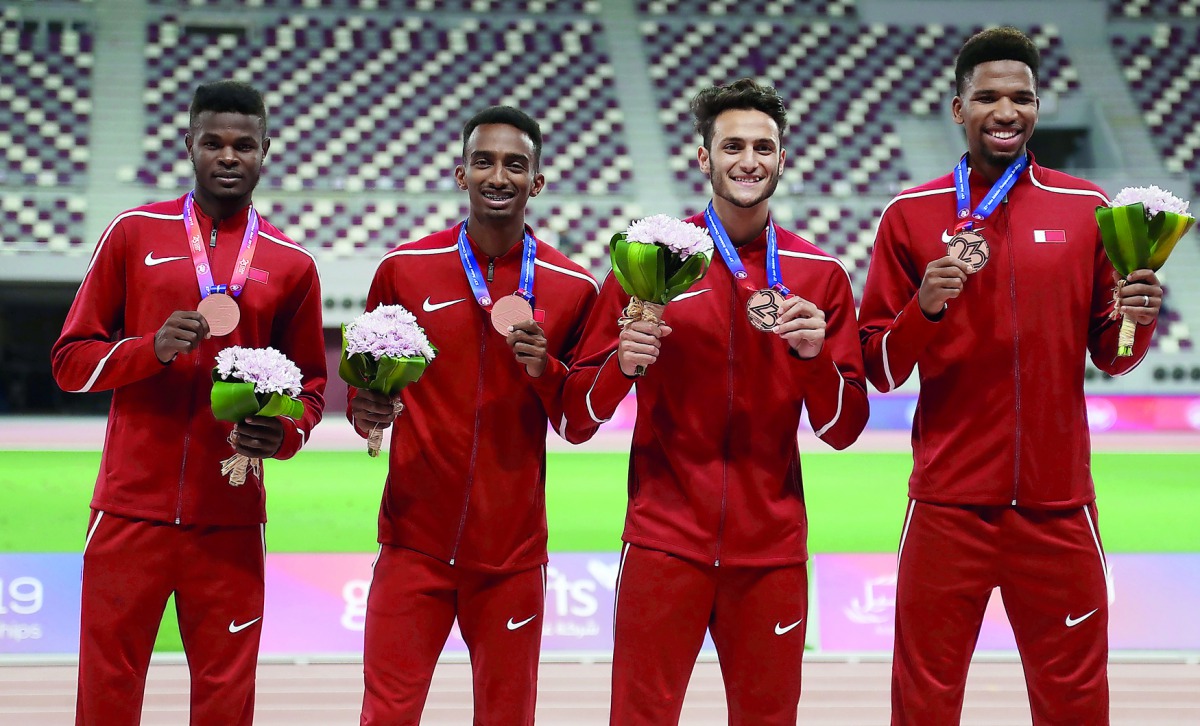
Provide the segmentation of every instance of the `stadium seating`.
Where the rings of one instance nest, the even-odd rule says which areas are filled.
[[[637,0],[637,8],[640,13],[651,15],[676,15],[697,16],[708,15],[717,17],[738,15],[744,17],[763,17],[767,18],[805,16],[850,17],[855,14],[855,0],[645,0]]]
[[[1172,18],[1183,19],[1200,17],[1200,0],[1107,0],[1109,18],[1146,18],[1165,19]]]
[[[4,151],[0,169],[0,185],[53,187],[84,184],[89,156],[89,120],[91,109],[91,71],[93,63],[93,36],[88,28],[65,22],[40,23],[23,20],[15,8],[9,7],[0,12],[0,97],[0,146]]]
[[[613,91],[613,71],[598,43],[599,25],[587,20],[528,19],[498,22],[477,18],[450,20],[410,16],[391,19],[360,14],[328,17],[291,13],[264,27],[207,28],[166,17],[150,27],[146,56],[150,79],[145,95],[147,125],[145,159],[137,174],[139,181],[168,188],[188,185],[192,171],[177,149],[178,130],[186,124],[185,109],[195,83],[224,77],[266,79],[264,92],[272,112],[272,134],[282,168],[273,167],[264,184],[285,190],[434,192],[454,190],[449,172],[461,157],[461,126],[473,111],[503,100],[538,109],[545,136],[546,175],[557,192],[587,194],[627,193],[633,167],[624,143],[623,116]]]
[[[310,10],[321,9],[404,12],[479,13],[503,12],[518,13],[523,15],[545,13],[599,13],[601,0],[149,0],[152,5],[176,8],[191,7],[239,9],[262,8],[297,10]]]
[[[94,240],[85,240],[83,226],[86,204],[82,196],[72,195],[33,196],[21,194],[0,194],[0,229],[4,230],[0,238],[0,253],[15,252],[28,253],[32,252],[68,255],[90,255],[94,245]]]
[[[1112,37],[1114,53],[1124,73],[1132,95],[1139,106],[1153,142],[1162,155],[1168,171],[1188,174],[1195,185],[1196,194],[1200,194],[1200,26],[1155,24],[1136,34],[1117,34]]]

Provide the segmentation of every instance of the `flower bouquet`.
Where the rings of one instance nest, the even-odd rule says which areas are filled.
[[[213,384],[210,396],[212,411],[216,419],[236,423],[252,415],[272,417],[285,416],[295,419],[304,415],[304,404],[295,397],[301,392],[301,373],[298,367],[282,353],[273,348],[258,349],[233,346],[218,353],[213,374]],[[241,486],[245,481],[248,469],[261,478],[261,460],[239,454],[222,461],[222,475],[228,475],[231,486]],[[230,432],[230,444],[234,441],[235,432]]]
[[[437,349],[430,344],[423,329],[417,325],[415,316],[401,305],[384,305],[357,317],[350,323],[342,326],[343,342],[339,370],[340,377],[351,386],[377,391],[392,398],[394,415],[399,415],[404,408],[397,395],[405,386],[419,379],[428,364],[437,355]],[[377,457],[382,444],[383,428],[377,427],[370,432],[368,439],[368,455]]]
[[[613,272],[623,289],[631,298],[619,323],[624,327],[641,320],[660,323],[665,305],[689,288],[706,274],[713,249],[712,239],[706,229],[666,215],[653,215],[631,224],[625,232],[614,235],[610,242],[610,255]],[[636,373],[641,376],[645,370],[639,366]]]
[[[1114,267],[1122,277],[1113,293],[1115,302],[1129,274],[1138,269],[1159,270],[1180,238],[1191,228],[1196,220],[1188,212],[1189,203],[1156,186],[1124,188],[1113,198],[1109,207],[1099,206],[1095,212],[1105,250]],[[1118,355],[1124,357],[1132,355],[1136,326],[1135,319],[1125,314],[1120,330],[1118,342]],[[1116,318],[1118,314],[1115,306],[1111,317]]]

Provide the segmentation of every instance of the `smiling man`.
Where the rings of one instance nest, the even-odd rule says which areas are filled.
[[[1116,357],[1119,322],[1110,319],[1115,275],[1102,247],[1093,208],[1108,201],[1096,185],[1037,165],[1025,148],[1037,122],[1039,54],[1031,40],[1015,28],[996,28],[969,38],[958,56],[952,115],[965,129],[967,152],[953,172],[900,195],[883,211],[861,309],[861,334],[868,376],[880,391],[894,390],[919,367],[920,392],[913,428],[914,467],[909,482],[910,502],[900,541],[892,692],[893,724],[951,724],[959,721],[967,672],[990,593],[999,587],[1021,653],[1035,724],[1107,724],[1108,572],[1098,531],[1083,383],[1086,356],[1108,374],[1119,375],[1138,365],[1149,347],[1163,292],[1151,270],[1134,271],[1116,299],[1118,311],[1132,313],[1140,323],[1133,357]]]
[[[250,203],[268,149],[267,112],[260,93],[243,83],[217,82],[196,89],[185,146],[195,171],[195,189],[181,198],[128,210],[117,217],[102,235],[51,356],[56,381],[67,392],[114,391],[109,422],[84,548],[77,724],[138,724],[150,656],[168,596],[174,594],[185,652],[191,667],[191,724],[249,725],[253,715],[255,671],[263,616],[265,491],[261,477],[252,474],[243,486],[230,486],[220,464],[235,451],[248,457],[286,459],[297,453],[321,417],[326,373],[319,280],[312,256],[259,216]],[[275,347],[296,363],[303,375],[302,419],[251,417],[233,426],[213,418],[209,402],[216,353],[229,346]]]
[[[475,724],[533,724],[544,603],[547,529],[544,498],[547,422],[566,440],[579,441],[595,429],[589,418],[564,418],[561,400],[567,365],[599,288],[593,278],[555,249],[537,239],[525,222],[526,205],[545,187],[541,166],[542,135],[538,123],[516,108],[496,106],[476,114],[463,128],[463,163],[454,170],[459,188],[468,192],[469,216],[462,224],[393,249],[381,261],[368,295],[368,308],[399,304],[412,312],[440,352],[419,381],[399,395],[405,407],[397,419],[390,399],[370,390],[351,389],[348,416],[362,436],[393,423],[389,467],[379,519],[380,552],[375,565],[366,614],[364,663],[366,687],[361,724],[418,724],[436,663],[456,619],[472,660]]]
[[[702,280],[666,307],[664,324],[616,325],[629,298],[610,274],[589,323],[567,386],[567,411],[600,424],[611,416],[634,383],[637,366],[645,366],[645,376],[636,378],[637,412],[630,460],[629,497],[616,605],[611,723],[656,726],[677,723],[688,681],[707,631],[711,633],[722,667],[731,724],[795,724],[801,688],[801,665],[807,625],[807,527],[797,436],[803,408],[818,436],[838,450],[852,444],[866,424],[868,406],[849,275],[837,260],[773,222],[768,205],[783,172],[786,111],[775,90],[747,79],[701,91],[691,105],[702,144],[698,149],[699,168],[710,180],[713,197],[707,212],[688,221],[708,228],[721,253]]]

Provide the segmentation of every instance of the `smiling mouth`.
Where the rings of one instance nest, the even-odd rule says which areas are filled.
[[[1021,129],[1002,129],[998,130],[990,130],[985,133],[992,138],[1002,141],[1008,141],[1019,137],[1021,133]]]
[[[735,183],[744,184],[756,184],[764,180],[765,177],[761,176],[733,176],[732,179]]]
[[[514,198],[515,194],[508,192],[495,192],[483,191],[482,196],[490,201],[498,203],[506,202]]]

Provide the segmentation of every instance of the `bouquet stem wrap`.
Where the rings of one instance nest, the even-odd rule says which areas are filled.
[[[1146,190],[1126,189],[1114,198],[1114,207],[1097,207],[1095,212],[1106,254],[1121,277],[1114,292],[1114,309],[1112,315],[1114,319],[1118,316],[1116,304],[1129,275],[1137,269],[1160,270],[1178,241],[1194,224],[1194,218],[1186,214],[1163,210],[1150,214],[1145,203],[1117,204],[1128,193]],[[1123,318],[1119,334],[1117,356],[1130,357],[1133,352],[1137,324],[1133,317],[1127,314]]]
[[[380,453],[385,428],[377,425],[371,431],[368,437],[368,454],[372,457],[377,457]],[[393,418],[398,417],[404,409],[404,404],[397,398],[392,399],[393,413]]]

